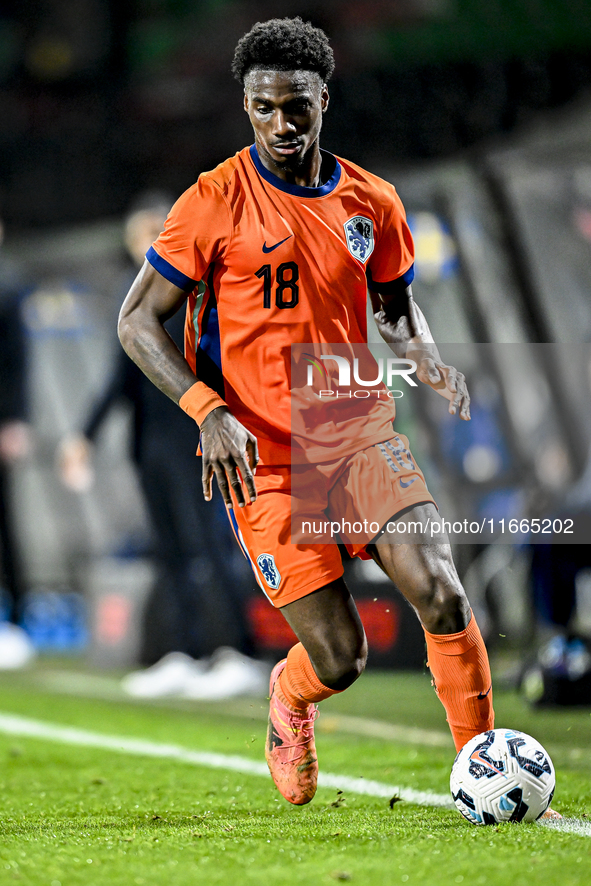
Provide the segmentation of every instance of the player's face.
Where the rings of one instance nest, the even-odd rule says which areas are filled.
[[[322,123],[322,116],[328,105],[328,92],[319,75],[313,72],[301,71],[288,72],[268,70],[254,70],[246,77],[244,106],[254,130],[256,145],[262,162],[274,172],[282,177],[287,173],[302,170],[308,165],[311,153],[318,151],[318,139]]]
[[[166,214],[162,211],[148,209],[136,212],[129,217],[125,225],[124,238],[125,245],[134,263],[139,267],[143,264],[144,258],[147,251],[163,229],[166,218]]]

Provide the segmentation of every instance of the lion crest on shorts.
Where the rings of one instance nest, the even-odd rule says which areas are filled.
[[[281,576],[276,566],[273,555],[266,553],[262,553],[257,558],[257,564],[267,584],[271,589],[276,590],[278,589],[281,581]]]

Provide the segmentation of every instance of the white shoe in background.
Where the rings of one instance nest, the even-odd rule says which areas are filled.
[[[151,667],[129,673],[121,681],[122,688],[128,695],[138,698],[156,698],[182,696],[188,682],[205,672],[207,668],[207,661],[196,660],[181,652],[170,652]]]
[[[270,668],[264,663],[248,657],[229,647],[221,647],[212,655],[210,668],[204,673],[197,674],[186,683],[183,694],[185,698],[196,700],[223,700],[243,695],[248,696],[267,695]]]
[[[36,651],[27,633],[19,626],[9,622],[1,622],[0,627],[0,670],[16,670],[24,667],[36,657]]]

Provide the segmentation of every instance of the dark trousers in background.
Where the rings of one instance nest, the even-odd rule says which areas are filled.
[[[254,578],[236,559],[231,531],[219,492],[211,502],[204,502],[201,484],[201,460],[172,446],[170,437],[144,434],[138,461],[139,473],[153,529],[153,552],[157,568],[157,578],[145,608],[140,661],[147,666],[171,651],[182,651],[196,658],[209,654],[222,644],[232,646],[247,655],[253,655],[254,649],[245,614],[245,599],[255,586]]]
[[[0,586],[8,593],[9,619],[16,623],[20,617],[24,590],[24,586],[20,561],[11,509],[9,482],[9,473],[4,465],[0,461]]]
[[[543,622],[567,630],[576,610],[576,576],[581,569],[591,567],[591,547],[589,543],[569,544],[533,544],[532,567],[533,600],[536,613]],[[587,540],[591,540],[591,515],[588,511],[570,515]]]

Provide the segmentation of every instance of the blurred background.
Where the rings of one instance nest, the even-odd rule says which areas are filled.
[[[144,457],[138,427],[147,415],[144,400],[121,381],[115,319],[137,265],[128,225],[132,216],[172,202],[197,176],[252,141],[239,84],[229,74],[235,42],[259,19],[298,14],[328,31],[337,58],[322,146],[393,181],[406,206],[417,247],[415,297],[425,311],[437,342],[465,345],[475,418],[470,425],[452,423],[428,396],[400,419],[446,517],[453,518],[458,479],[481,515],[524,513],[535,517],[591,514],[591,360],[591,6],[584,0],[328,0],[322,3],[182,0],[4,0],[0,14],[0,211],[6,235],[1,251],[0,381],[8,403],[0,408],[3,603],[6,625],[20,623],[37,653],[86,656],[92,664],[120,668],[152,664],[168,651],[181,651],[197,660],[226,645],[249,657],[271,660],[291,644],[291,633],[264,599],[222,526],[219,501],[196,522],[212,522],[224,552],[224,565],[212,563],[206,538],[197,549],[184,548],[173,565],[163,561],[155,519],[159,500],[145,486],[157,471],[157,453]],[[518,544],[458,545],[455,558],[493,654],[514,656],[520,681],[530,657],[591,697],[586,635],[591,632],[591,556],[586,545],[532,545],[526,536]],[[370,565],[355,563],[346,565],[368,631],[374,666],[424,666],[422,639],[410,613]],[[173,570],[185,570],[179,620],[197,606],[201,629],[193,636],[162,641]],[[514,351],[518,372],[532,381],[526,397],[515,397],[500,345],[547,342],[569,347]],[[538,669],[530,681],[533,700],[550,692]],[[471,344],[488,342],[485,359]]]

